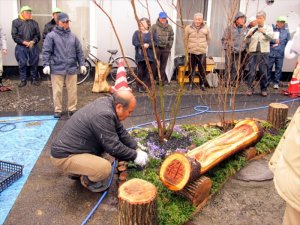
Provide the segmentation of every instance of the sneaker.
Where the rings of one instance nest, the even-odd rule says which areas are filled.
[[[109,188],[109,179],[97,182],[93,182],[89,180],[87,176],[83,175],[84,176],[80,176],[80,180],[82,185],[83,186],[89,190],[93,192],[102,192]]]
[[[61,118],[62,114],[61,112],[55,112],[54,114],[54,118]]]
[[[261,96],[266,97],[268,95],[266,91],[261,91]]]
[[[248,89],[246,93],[248,96],[249,96],[253,95],[253,91],[254,90]]]
[[[18,87],[23,87],[27,85],[27,81],[26,80],[22,80],[19,84]]]
[[[280,88],[279,87],[279,85],[278,84],[274,84],[273,88],[276,89]]]

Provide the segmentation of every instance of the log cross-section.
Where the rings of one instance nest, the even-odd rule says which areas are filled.
[[[169,189],[173,191],[180,191],[189,183],[195,180],[222,161],[226,159],[230,156],[256,143],[262,136],[263,132],[261,127],[258,122],[250,119],[248,119],[240,122],[231,130],[221,135],[215,139],[207,142],[185,154],[176,153],[172,154],[165,159],[160,169],[160,178],[163,184]]]
[[[121,185],[118,191],[119,205],[119,225],[158,225],[157,208],[157,188],[152,184],[146,181],[139,179],[134,178],[128,181]]]

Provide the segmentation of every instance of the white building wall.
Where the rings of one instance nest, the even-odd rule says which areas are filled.
[[[17,65],[17,63],[15,59],[15,44],[11,36],[11,29],[12,21],[17,18],[18,14],[17,11],[18,5],[18,1],[16,0],[0,0],[0,25],[1,25],[6,36],[8,48],[8,53],[7,55],[3,57],[3,65],[8,66],[12,66]]]

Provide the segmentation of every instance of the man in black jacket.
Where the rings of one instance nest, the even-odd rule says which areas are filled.
[[[37,80],[37,69],[39,57],[39,50],[37,45],[41,38],[38,23],[32,19],[32,13],[31,15],[32,9],[28,6],[22,6],[19,17],[12,22],[12,27],[11,34],[13,39],[17,45],[16,46],[15,53],[16,59],[19,65],[19,74],[21,82],[20,81],[19,87],[24,87],[27,83],[27,63],[30,67],[30,73],[32,80],[32,85],[39,85],[39,82]]]
[[[49,21],[46,25],[45,23],[43,34],[43,40],[45,40],[47,34],[50,33],[57,24],[57,18],[58,14],[62,12],[61,9],[57,8],[56,8],[54,9],[53,9],[52,13],[52,17],[51,21]]]
[[[143,166],[147,163],[148,157],[147,153],[139,149],[137,143],[128,133],[121,123],[124,120],[132,113],[136,106],[136,100],[131,91],[125,90],[113,92],[112,96],[100,98],[80,109],[68,120],[52,144],[51,151],[51,159],[53,164],[67,173],[80,175],[81,184],[93,192],[101,192],[108,188],[108,178],[112,170],[111,163],[107,160],[101,157],[101,154],[105,152],[121,160],[132,160],[138,165]]]

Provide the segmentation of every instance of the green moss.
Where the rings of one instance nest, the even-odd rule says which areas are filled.
[[[279,130],[276,134],[266,131],[260,141],[255,145],[257,152],[257,154],[268,153],[274,150],[278,144],[284,132],[284,130]]]

